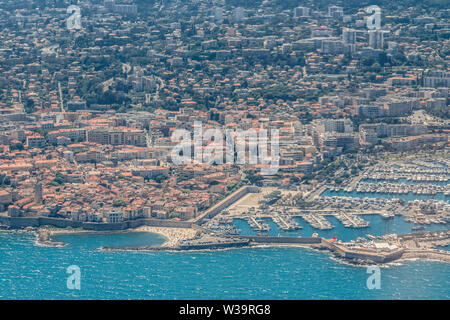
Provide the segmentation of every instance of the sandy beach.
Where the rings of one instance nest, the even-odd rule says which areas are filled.
[[[187,228],[183,228],[161,227],[146,226],[142,226],[132,230],[134,231],[156,233],[165,237],[168,240],[161,247],[174,247],[179,241],[188,239],[192,238],[196,235],[197,231],[193,229]]]
[[[78,229],[68,229],[66,228],[62,229],[58,228],[50,227],[39,228],[38,232],[37,243],[44,244],[48,245],[52,243],[51,237],[55,235],[68,234],[115,234],[119,233],[142,232],[148,232],[158,234],[164,237],[166,241],[161,247],[169,248],[174,247],[179,241],[188,239],[192,238],[196,235],[197,231],[193,229],[187,228],[159,227],[147,226],[142,226],[135,229],[130,229],[118,231],[97,231]]]

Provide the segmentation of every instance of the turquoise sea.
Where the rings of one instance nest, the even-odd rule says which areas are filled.
[[[366,285],[368,276],[366,268],[347,265],[334,260],[328,253],[299,248],[285,247],[269,247],[197,252],[140,252],[102,251],[97,248],[104,245],[127,246],[159,244],[164,240],[158,235],[146,233],[95,235],[67,235],[56,238],[69,244],[63,248],[35,246],[34,235],[26,233],[0,232],[0,299],[7,299],[450,299],[450,264],[428,261],[407,261],[381,268],[381,289],[369,290]],[[77,265],[81,272],[81,290],[67,289],[67,267]]]
[[[346,241],[355,240],[359,237],[365,237],[368,235],[378,236],[388,234],[404,234],[428,231],[446,230],[450,228],[448,224],[436,224],[424,225],[425,230],[411,230],[415,223],[406,222],[403,217],[399,216],[387,220],[378,215],[360,215],[361,218],[370,222],[370,226],[366,228],[346,228],[338,219],[333,216],[328,216],[324,217],[335,227],[329,230],[318,230],[311,227],[303,218],[297,217],[294,218],[303,229],[292,231],[284,231],[278,228],[272,219],[260,219],[264,222],[269,225],[271,230],[261,234],[268,234],[274,236],[301,236],[310,237],[313,233],[317,233],[321,237],[330,239],[336,236],[339,240]],[[234,224],[240,230],[240,234],[245,235],[256,235],[257,233],[251,229],[249,225],[245,220],[235,219]]]

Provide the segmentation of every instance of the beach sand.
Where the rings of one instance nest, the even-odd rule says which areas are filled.
[[[193,229],[187,228],[161,227],[146,226],[142,226],[134,229],[129,229],[118,231],[97,231],[78,229],[63,229],[52,227],[46,227],[40,228],[38,232],[44,233],[48,233],[50,237],[54,235],[61,234],[110,234],[119,233],[142,232],[148,232],[158,234],[164,237],[167,241],[160,247],[170,248],[176,246],[179,241],[188,239],[192,238],[196,235],[197,231]]]
[[[168,240],[161,246],[164,247],[175,247],[179,241],[193,238],[196,235],[197,231],[193,229],[187,228],[183,228],[161,227],[146,226],[142,226],[132,230],[134,231],[147,232],[156,233],[161,235]]]

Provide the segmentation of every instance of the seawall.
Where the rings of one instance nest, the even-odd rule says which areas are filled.
[[[105,231],[124,230],[132,228],[143,226],[191,228],[193,223],[185,221],[164,220],[154,219],[139,219],[121,222],[119,223],[105,223],[85,222],[75,221],[67,219],[42,217],[10,217],[0,216],[0,224],[7,226],[14,229],[29,227],[52,226],[60,228],[72,227],[73,228],[82,228],[86,230],[101,231]]]
[[[321,238],[315,237],[285,237],[263,236],[241,236],[240,234],[239,238],[248,239],[250,242],[255,243],[278,244],[321,244],[322,241]]]
[[[202,214],[195,219],[194,218],[195,223],[200,225],[205,222],[206,218],[212,218],[218,214],[223,210],[230,206],[244,196],[249,193],[260,193],[260,188],[253,186],[244,186],[234,192],[207,210]]]

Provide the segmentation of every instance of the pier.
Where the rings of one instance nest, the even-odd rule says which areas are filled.
[[[276,223],[281,230],[286,231],[298,230],[301,229],[301,226],[289,216],[287,215],[283,216],[279,214],[275,214],[272,218],[274,222],[275,223]]]
[[[358,216],[356,215],[351,215],[344,213],[338,213],[334,215],[345,227],[359,228],[363,228],[371,226],[369,222],[364,220]]]
[[[303,214],[302,216],[313,228],[323,230],[329,230],[334,228],[334,226],[322,216],[321,215],[309,214]]]
[[[246,219],[251,227],[256,231],[262,232],[263,231],[270,231],[270,228],[268,224],[261,222],[257,221],[255,217],[253,216],[251,216]]]

